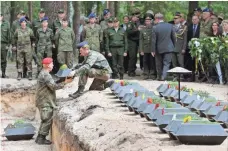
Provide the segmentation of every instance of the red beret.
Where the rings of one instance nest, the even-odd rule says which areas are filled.
[[[53,59],[51,58],[45,58],[42,60],[42,64],[49,64],[53,62]]]

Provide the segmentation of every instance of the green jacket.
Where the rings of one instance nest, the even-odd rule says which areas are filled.
[[[214,21],[215,20],[211,19],[207,22],[203,21],[201,21],[200,28],[200,38],[205,38],[211,36],[212,36],[212,25]]]
[[[52,29],[49,28],[48,27],[44,33],[43,28],[39,28],[37,31],[36,36],[37,43],[37,47],[42,46],[52,45],[54,42],[54,37]]]
[[[60,20],[58,19],[56,19],[53,23],[52,25],[52,29],[54,33],[55,34],[56,34],[57,30],[62,27],[62,24]],[[70,23],[68,20],[68,27],[70,27]]]
[[[107,24],[108,20],[107,19],[102,21],[101,20],[100,25],[102,30],[109,28],[108,27],[108,22]]]
[[[128,39],[133,41],[138,42],[139,40],[139,35],[140,33],[137,27],[136,23],[130,22],[129,22],[127,26],[126,32],[127,32]]]
[[[37,34],[37,30],[42,27],[41,22],[42,24],[41,19],[37,18],[39,19],[34,19],[36,20],[32,21],[32,29],[34,33],[35,37],[37,37],[36,34]]]
[[[27,52],[31,51],[31,44],[35,42],[35,39],[32,29],[31,29],[28,27],[24,28],[26,29],[18,28],[17,28],[13,37],[13,46],[17,46],[17,51],[22,51]]]
[[[123,50],[125,51],[122,53],[127,52],[128,46],[127,35],[123,28],[119,27],[117,31],[116,32],[114,28],[109,28],[106,34],[106,49],[109,54],[110,52],[110,48],[121,47],[125,48]]]
[[[140,32],[139,43],[139,48],[140,52],[149,53],[153,52],[152,51],[151,44],[152,46],[151,42],[152,44],[152,26],[150,26],[150,27],[142,29]]]
[[[14,32],[15,34],[16,29],[21,27],[19,20],[18,18],[17,20],[13,21],[11,29],[11,34],[13,39]],[[28,21],[26,25],[27,27],[32,28],[31,23]]]
[[[75,48],[75,35],[73,30],[69,27],[65,28],[66,29],[62,28],[58,29],[58,30],[54,38],[55,40],[55,44],[56,44],[58,48],[58,52],[63,51],[73,51]]]
[[[10,44],[11,42],[11,37],[10,26],[9,22],[8,22],[4,20],[3,19],[1,26],[1,43],[3,43]]]
[[[52,77],[47,71],[43,70],[42,70],[39,75],[37,81],[36,92],[35,96],[36,106],[39,107],[55,107],[56,105],[56,91],[57,85],[54,81]]]
[[[103,40],[103,31],[101,29],[100,25],[96,24],[95,24],[93,29],[90,24],[86,24],[88,25],[85,25],[83,30],[81,34],[81,40],[84,41],[86,40],[89,44],[91,50],[99,51],[100,53],[100,45],[102,44]]]

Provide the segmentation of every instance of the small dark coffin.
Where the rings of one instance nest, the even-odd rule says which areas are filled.
[[[213,118],[214,120],[218,122],[227,123],[228,123],[228,111],[221,111],[214,117]]]
[[[177,93],[174,97],[175,101],[179,101],[178,102],[183,100],[189,96],[189,92],[181,91],[180,92],[180,101],[179,98],[179,94]]]
[[[175,96],[178,95],[178,90],[174,89],[170,95],[167,97],[170,98],[173,103],[175,100]]]
[[[188,106],[190,104],[195,100],[197,100],[197,95],[190,95],[192,96],[188,95],[187,97],[182,100],[181,98],[181,101],[184,106]]]
[[[166,99],[168,99],[170,95],[175,89],[174,88],[170,88],[168,89],[163,93],[163,97]]]
[[[161,96],[163,96],[163,94],[168,88],[168,84],[161,84],[156,90],[158,91]]]
[[[192,110],[192,111],[196,111],[196,110],[198,107],[199,106],[203,103],[203,100],[195,100],[186,107]]]
[[[139,97],[132,97],[126,104],[130,112],[134,111],[133,110],[133,108],[131,107],[134,103],[134,101],[135,103],[138,98],[139,100]]]
[[[216,102],[208,102],[204,101],[201,105],[199,105],[196,109],[198,113],[201,117],[205,117],[203,113],[205,111],[210,108],[216,104]]]
[[[32,139],[35,134],[35,128],[32,124],[26,123],[24,124],[16,124],[16,127],[15,128],[11,128],[8,126],[4,129],[5,133],[5,137],[9,140],[17,141],[18,140],[27,140]]]
[[[119,87],[120,87],[120,83],[116,83],[116,82],[112,84],[110,88],[111,90],[112,91],[113,91]]]
[[[186,144],[205,145],[218,145],[222,144],[225,139],[227,138],[227,134],[224,130],[220,124],[202,124],[184,123],[186,124],[182,124],[176,132],[171,132],[181,143]]]
[[[198,117],[198,115],[194,113],[169,113],[165,114],[159,117],[155,122],[155,123],[159,128],[161,132],[165,133],[165,130],[164,129],[169,123],[171,121],[174,119],[181,119],[185,117],[186,116],[192,116],[194,119],[194,117]]]
[[[161,117],[162,115],[162,111],[163,113],[163,114],[172,113],[191,113],[191,111],[189,109],[182,107],[178,108],[166,108],[162,109],[164,108],[159,108],[155,110],[147,115],[149,118],[150,119],[153,121],[155,121]]]
[[[219,112],[223,110],[223,106],[211,106],[213,107],[209,108],[202,113],[203,115],[204,113],[204,117],[205,115],[208,119],[212,119],[212,117],[215,117]]]
[[[124,103],[126,103],[133,97],[135,97],[133,93],[128,93],[126,94],[125,94],[123,98],[120,100]]]

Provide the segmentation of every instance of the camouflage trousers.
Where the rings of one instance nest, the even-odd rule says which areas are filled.
[[[87,71],[79,76],[79,81],[78,86],[85,86],[88,80],[88,78],[93,78],[102,80],[107,81],[110,77],[110,75],[107,70],[103,69],[99,69],[91,68],[91,69]]]
[[[7,54],[8,50],[6,49],[8,45],[9,44],[3,43],[1,41],[1,69],[4,70],[6,69],[7,63]]]
[[[27,71],[30,72],[32,72],[32,52],[30,51],[27,52],[23,51],[17,51],[17,60],[18,68],[17,66],[18,72],[22,72],[25,64],[26,68],[27,66]]]
[[[37,68],[38,72],[40,72],[42,68],[42,60],[47,57],[53,58],[52,57],[52,46],[47,46],[47,49],[45,45],[43,48],[43,45],[42,47],[38,47],[37,50],[37,62],[38,60]]]
[[[57,57],[58,63],[59,61],[60,66],[64,64],[66,64],[68,68],[72,68],[73,66],[73,57],[74,59],[73,55],[74,56],[72,51],[62,51],[58,53]]]
[[[46,136],[49,134],[50,129],[52,125],[53,113],[53,108],[51,107],[46,106],[48,107],[38,107],[40,113],[41,121],[41,122],[38,133],[39,134]]]

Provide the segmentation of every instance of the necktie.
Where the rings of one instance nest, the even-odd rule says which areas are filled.
[[[193,38],[195,35],[196,29],[196,25],[194,23],[193,28]]]

